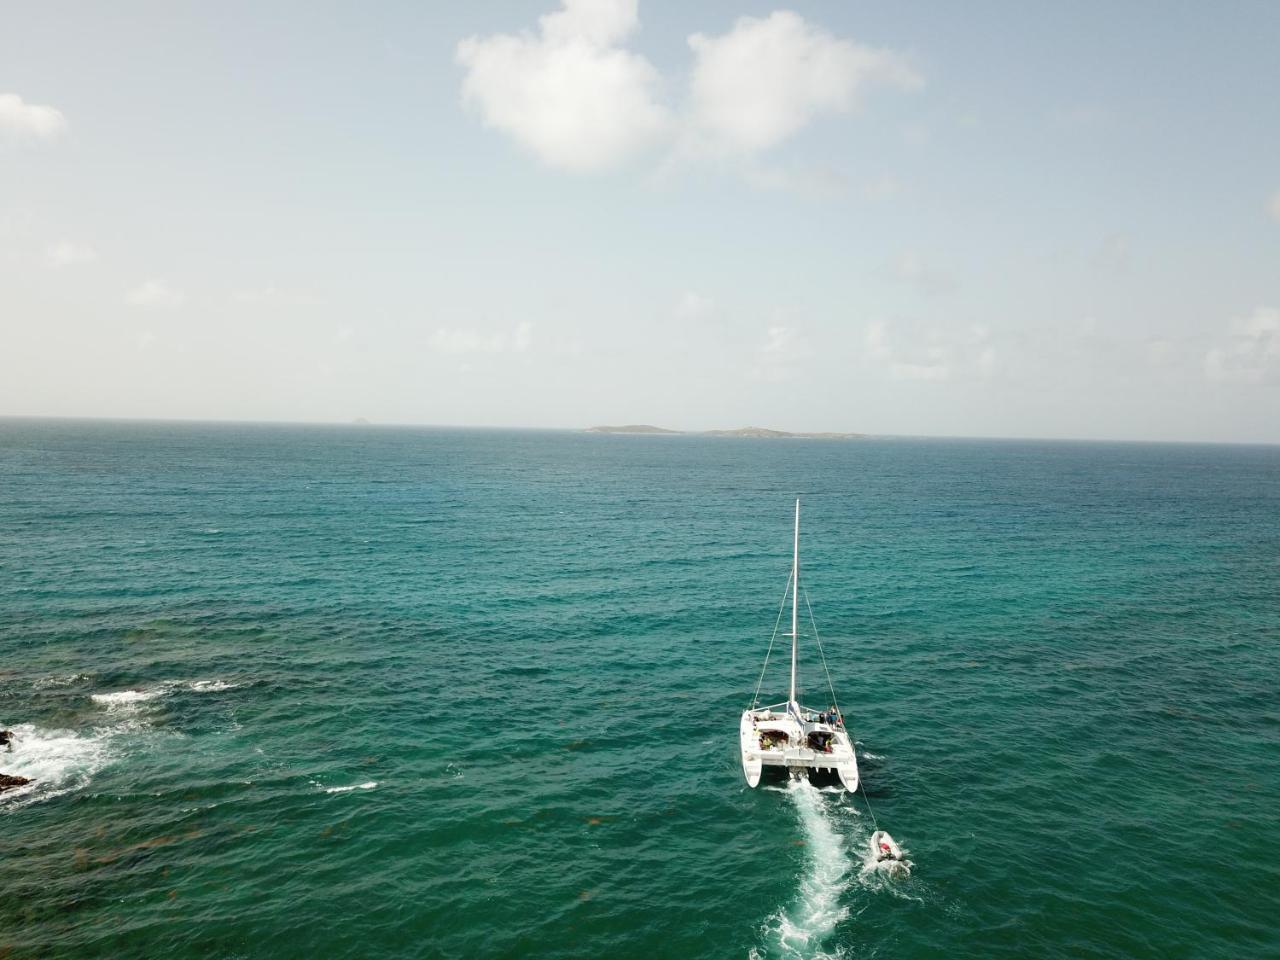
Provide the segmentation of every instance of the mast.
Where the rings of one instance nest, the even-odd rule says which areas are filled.
[[[794,547],[793,566],[792,593],[792,629],[791,670],[789,703],[796,703],[797,657],[798,625],[798,581],[799,559],[799,533],[800,501],[797,497],[795,509]]]

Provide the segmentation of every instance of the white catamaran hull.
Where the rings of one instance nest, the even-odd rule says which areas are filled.
[[[763,764],[750,712],[743,712],[740,728],[740,742],[742,766],[748,785],[752,788],[757,787],[761,779],[763,771]]]
[[[859,777],[855,751],[847,733],[841,726],[819,721],[817,712],[801,709],[799,719],[789,711],[781,712],[774,707],[743,711],[740,723],[740,748],[743,771],[749,786],[754,788],[759,785],[766,767],[783,769],[793,775],[811,771],[834,773],[845,788],[852,793],[858,789]],[[820,748],[814,741],[826,741]]]

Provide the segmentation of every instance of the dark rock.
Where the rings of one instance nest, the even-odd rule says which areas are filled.
[[[0,730],[0,746],[6,746],[11,745],[13,736],[12,731],[6,730]]]
[[[8,790],[23,786],[33,782],[30,778],[8,775],[0,773],[0,794]]]

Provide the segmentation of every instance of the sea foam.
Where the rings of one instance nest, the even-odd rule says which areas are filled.
[[[342,793],[357,790],[370,790],[376,788],[379,784],[375,781],[370,781],[355,785],[325,788],[323,792],[331,794],[336,793]]]
[[[41,729],[29,723],[13,726],[12,751],[0,754],[0,761],[5,773],[30,778],[33,782],[0,795],[0,810],[13,808],[53,797],[86,785],[94,774],[111,760],[111,731],[97,731],[89,735],[81,735],[71,731]]]
[[[184,689],[197,693],[221,692],[236,687],[236,683],[220,679],[188,681],[165,681],[145,689],[138,688],[91,694],[89,699],[102,710],[101,720],[88,732],[46,729],[27,723],[12,726],[12,751],[0,753],[0,770],[8,774],[26,777],[34,782],[0,793],[0,809],[11,810],[19,806],[48,799],[86,786],[98,771],[118,757],[127,744],[123,737],[144,733],[150,729],[151,707],[175,690]],[[52,678],[43,685],[67,685],[85,678],[83,673],[66,678]]]
[[[840,922],[849,915],[849,907],[841,901],[852,881],[852,864],[845,839],[836,829],[820,791],[804,779],[788,784],[787,792],[793,800],[804,835],[808,861],[803,875],[796,886],[795,901],[788,907],[782,908],[767,921],[765,927],[766,939],[770,941],[770,952],[785,957],[835,958],[843,956],[843,951],[826,952],[825,944]]]
[[[186,685],[191,691],[200,693],[213,692],[219,692],[237,688],[239,684],[234,682],[218,679],[202,680],[191,681]]]

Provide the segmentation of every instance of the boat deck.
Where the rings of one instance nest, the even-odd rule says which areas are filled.
[[[740,745],[744,771],[751,786],[757,786],[764,767],[783,767],[793,772],[804,770],[823,770],[836,773],[849,791],[857,790],[858,778],[855,750],[847,732],[838,718],[833,722],[824,712],[801,708],[798,717],[793,712],[780,712],[774,708],[763,708],[743,712],[740,728]]]

